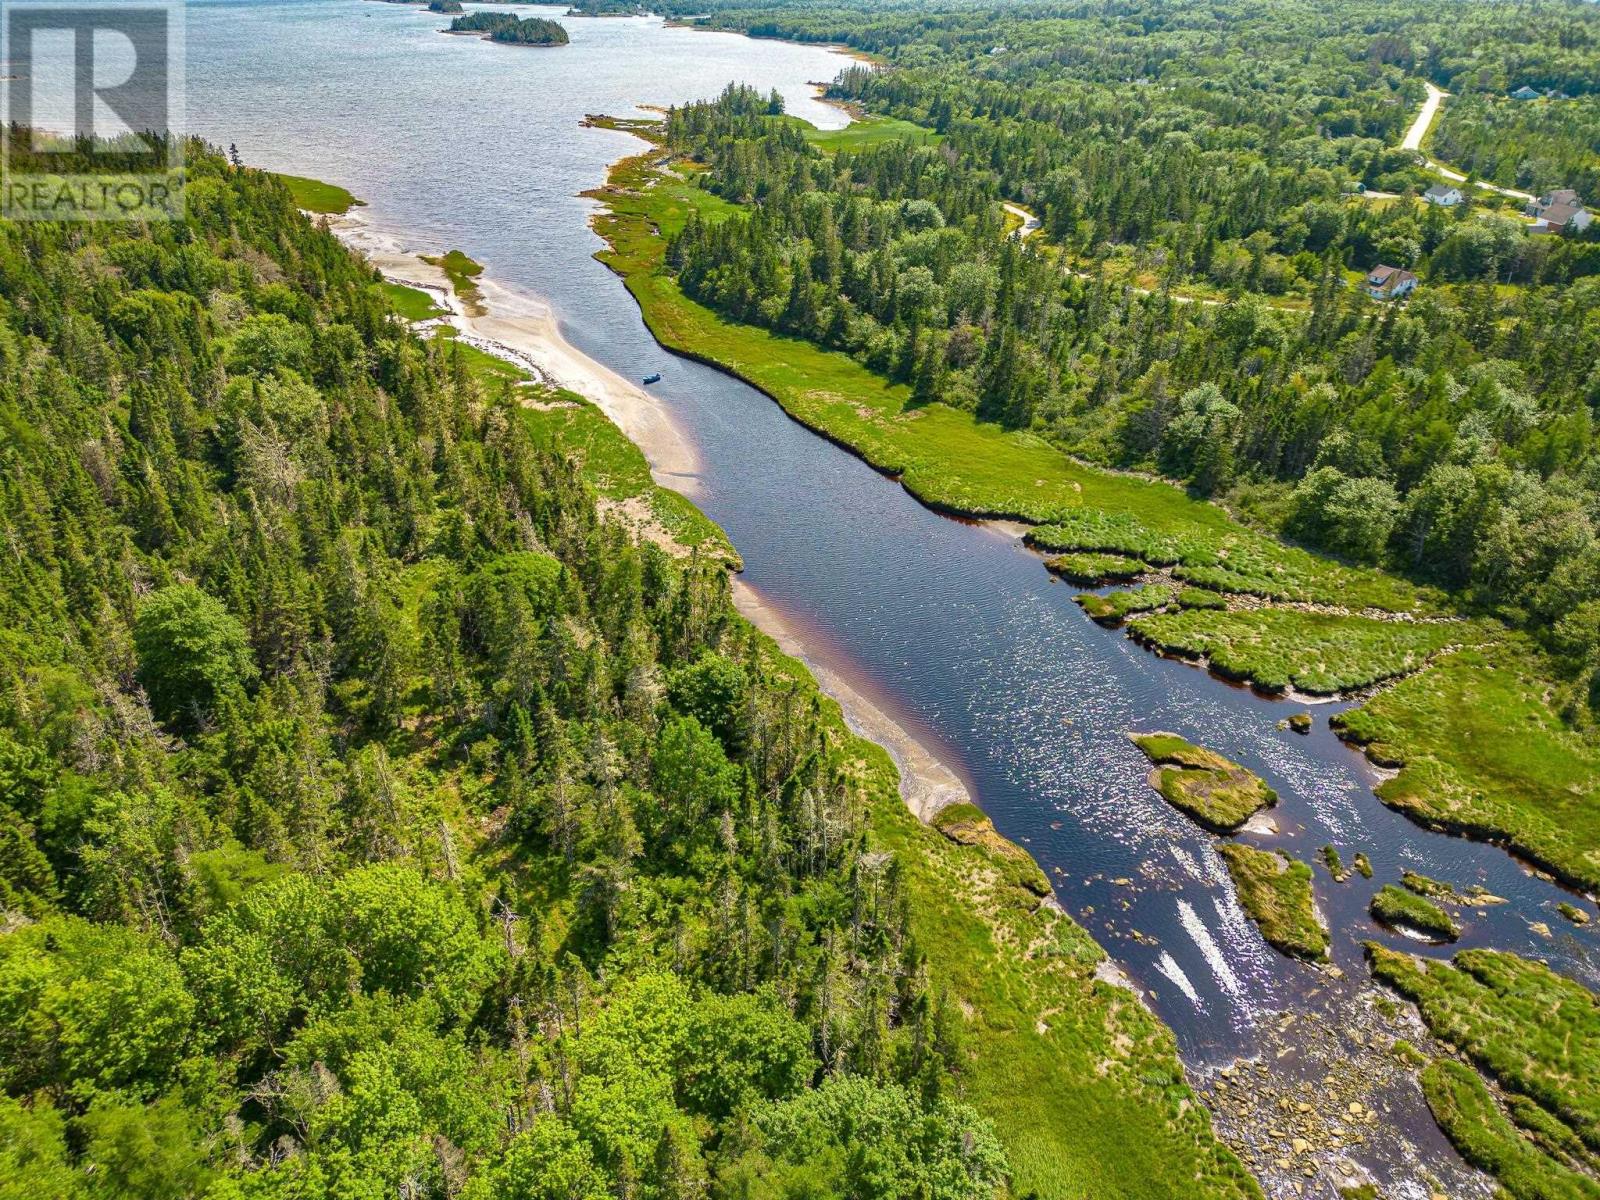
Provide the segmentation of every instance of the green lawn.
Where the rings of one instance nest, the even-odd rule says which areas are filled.
[[[852,122],[840,130],[820,130],[804,122],[800,122],[807,141],[827,152],[858,150],[888,141],[907,140],[926,145],[936,145],[943,141],[943,134],[898,118],[869,116]]]
[[[285,174],[275,174],[276,178],[288,188],[297,207],[308,212],[327,215],[342,215],[352,207],[365,204],[344,188],[314,179]]]

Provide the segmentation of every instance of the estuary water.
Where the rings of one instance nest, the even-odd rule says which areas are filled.
[[[358,0],[197,0],[188,9],[190,127],[253,164],[341,183],[367,202],[364,217],[414,250],[464,249],[499,283],[548,300],[570,341],[627,377],[661,372],[657,388],[701,455],[695,500],[726,529],[746,561],[745,580],[803,636],[809,656],[840,672],[948,762],[1005,834],[1027,847],[1051,876],[1062,906],[1093,933],[1169,1025],[1197,1082],[1237,1058],[1259,1058],[1263,1115],[1219,1107],[1219,1123],[1247,1145],[1266,1145],[1290,1098],[1352,1098],[1377,1119],[1317,1125],[1316,1137],[1394,1196],[1425,1196],[1436,1181],[1454,1196],[1486,1191],[1439,1135],[1414,1084],[1398,1077],[1373,1028],[1392,1019],[1375,1003],[1359,945],[1368,938],[1434,955],[1447,953],[1376,928],[1365,912],[1373,891],[1409,867],[1461,887],[1479,885],[1506,903],[1464,911],[1461,946],[1494,945],[1534,957],[1600,987],[1600,940],[1557,916],[1564,893],[1494,848],[1423,831],[1381,805],[1371,793],[1379,773],[1330,733],[1323,704],[1308,737],[1279,727],[1300,705],[1266,699],[1150,653],[1088,621],[1035,555],[1001,529],[937,516],[859,460],[794,424],[762,393],[657,347],[620,282],[590,256],[602,245],[587,225],[595,206],[578,194],[603,182],[606,164],[640,145],[624,134],[579,126],[586,114],[641,115],[635,105],[667,105],[712,95],[732,80],[781,91],[791,112],[826,128],[845,124],[845,114],[818,101],[812,82],[830,80],[849,60],[831,50],[665,27],[657,18],[565,19],[572,44],[556,51],[508,47],[438,33],[447,19],[413,7]],[[1212,839],[1159,799],[1128,730],[1171,729],[1255,769],[1280,793],[1276,833],[1246,836],[1316,862],[1323,844],[1369,854],[1375,876],[1336,883],[1317,865],[1317,899],[1332,931],[1336,976],[1287,960],[1268,947],[1238,907]],[[1257,1164],[1273,1193],[1334,1195],[1334,1172],[1307,1180],[1263,1151]]]

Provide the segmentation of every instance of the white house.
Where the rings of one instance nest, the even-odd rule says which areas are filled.
[[[1369,296],[1381,300],[1391,300],[1401,298],[1414,290],[1419,281],[1417,276],[1407,270],[1389,265],[1379,264],[1370,270],[1364,280],[1364,286]]]
[[[1429,203],[1444,207],[1452,207],[1461,203],[1463,199],[1463,195],[1459,188],[1446,184],[1440,184],[1427,188],[1423,198]]]
[[[1586,208],[1573,189],[1557,189],[1530,202],[1523,211],[1533,219],[1534,232],[1558,234],[1580,233],[1587,229],[1593,220],[1593,215]]]

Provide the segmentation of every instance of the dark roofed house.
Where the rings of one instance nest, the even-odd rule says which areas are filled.
[[[1567,188],[1554,190],[1529,203],[1524,210],[1526,214],[1534,219],[1534,232],[1562,234],[1581,232],[1588,228],[1593,219],[1574,189]]]
[[[1424,194],[1424,199],[1431,204],[1447,207],[1458,205],[1462,202],[1463,197],[1459,188],[1446,184],[1438,184],[1428,188]]]
[[[1419,281],[1417,276],[1407,270],[1389,265],[1379,264],[1370,270],[1363,281],[1367,293],[1375,299],[1386,300],[1397,299],[1406,295],[1416,287]]]

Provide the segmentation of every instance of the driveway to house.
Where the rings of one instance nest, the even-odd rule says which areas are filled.
[[[1443,101],[1449,94],[1430,82],[1425,82],[1427,98],[1401,143],[1401,148],[1421,153],[1421,145]],[[1535,198],[1528,192],[1506,188],[1480,180],[1475,182],[1478,188],[1507,197],[1527,202]],[[1466,181],[1466,176],[1427,157],[1422,155],[1423,165],[1451,181],[1459,183]]]
[[[1020,206],[1009,202],[1002,202],[1005,210],[1020,220],[1022,224],[1012,231],[1010,236],[1021,240],[1025,240],[1037,232],[1041,226],[1041,221],[1035,214]]]

